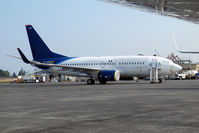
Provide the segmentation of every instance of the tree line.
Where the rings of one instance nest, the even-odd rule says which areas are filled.
[[[17,75],[14,71],[12,75],[11,75],[9,71],[0,69],[0,77],[3,78],[10,78],[8,77],[16,78],[18,76],[25,76],[25,72],[26,74],[25,69],[24,71],[22,67],[21,69],[18,73]]]

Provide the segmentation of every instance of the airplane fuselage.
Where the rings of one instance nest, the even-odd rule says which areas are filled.
[[[120,77],[122,78],[135,76],[136,77],[145,77],[149,76],[152,60],[156,60],[158,64],[159,74],[159,76],[167,75],[175,72],[176,66],[176,64],[175,64],[169,60],[161,57],[151,56],[98,56],[96,57],[75,57],[64,61],[57,64],[61,65],[79,68],[89,68],[99,70],[115,70],[120,72]],[[57,71],[56,72],[67,75],[74,76],[87,76],[89,77],[91,75],[85,75],[84,73],[71,71],[68,68],[67,70],[62,68],[56,68],[52,69]]]

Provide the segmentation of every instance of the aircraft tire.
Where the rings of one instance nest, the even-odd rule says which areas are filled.
[[[93,79],[88,79],[87,82],[88,85],[95,84],[95,80]]]

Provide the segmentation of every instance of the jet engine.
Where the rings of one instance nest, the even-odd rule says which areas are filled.
[[[102,70],[98,72],[97,77],[99,81],[118,81],[120,78],[120,72],[119,71],[111,70]]]

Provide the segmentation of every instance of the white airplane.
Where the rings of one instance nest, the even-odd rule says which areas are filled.
[[[37,67],[41,69],[44,69],[50,72],[55,72],[58,74],[81,77],[88,77],[87,84],[94,84],[96,79],[102,84],[106,84],[107,81],[117,81],[121,78],[134,77],[142,78],[150,76],[150,70],[149,70],[154,63],[159,69],[159,77],[172,73],[180,71],[182,67],[165,58],[154,56],[108,56],[86,57],[70,57],[58,54],[51,51],[37,33],[31,25],[26,25],[26,28],[33,57],[32,61],[27,59],[20,49],[18,48],[19,53],[25,63],[27,63]]]

